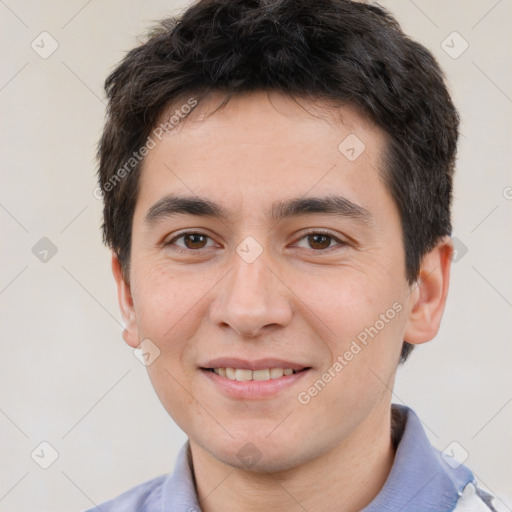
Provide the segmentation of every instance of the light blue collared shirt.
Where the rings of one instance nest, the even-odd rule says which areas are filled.
[[[478,487],[474,477],[469,469],[453,460],[443,458],[442,454],[429,443],[418,416],[407,406],[392,404],[393,412],[400,420],[404,432],[399,440],[393,465],[385,484],[373,501],[360,512],[443,512],[486,511],[497,512],[492,503],[493,497]],[[178,455],[173,473],[160,476],[134,487],[116,498],[88,510],[90,512],[201,512],[192,474],[188,441],[181,449]]]

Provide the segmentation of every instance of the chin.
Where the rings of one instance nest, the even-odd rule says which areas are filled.
[[[303,451],[305,450],[298,451],[298,448],[302,443],[288,439],[274,440],[265,439],[265,437],[257,438],[245,435],[242,440],[235,441],[231,440],[228,444],[222,447],[216,447],[209,443],[208,450],[213,457],[226,464],[240,470],[250,471],[256,473],[274,473],[289,470],[304,463],[316,456]]]

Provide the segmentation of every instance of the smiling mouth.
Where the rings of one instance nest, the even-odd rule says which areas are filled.
[[[215,373],[218,376],[237,381],[265,381],[277,379],[294,374],[300,373],[310,369],[310,366],[299,370],[288,368],[271,368],[254,370],[231,368],[200,368],[204,371]]]

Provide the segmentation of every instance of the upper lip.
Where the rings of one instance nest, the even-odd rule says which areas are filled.
[[[267,358],[252,360],[247,360],[234,357],[224,357],[212,359],[206,362],[199,367],[208,369],[215,368],[232,368],[239,369],[256,370],[274,368],[292,369],[298,371],[309,367],[306,365],[299,363],[276,358]]]

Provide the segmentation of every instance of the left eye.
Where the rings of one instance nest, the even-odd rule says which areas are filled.
[[[305,248],[310,248],[316,250],[322,250],[327,249],[333,247],[332,242],[334,242],[334,246],[337,245],[343,245],[343,242],[331,235],[323,233],[310,233],[301,238],[301,242],[304,239],[309,246]],[[304,245],[301,246],[304,247]]]

